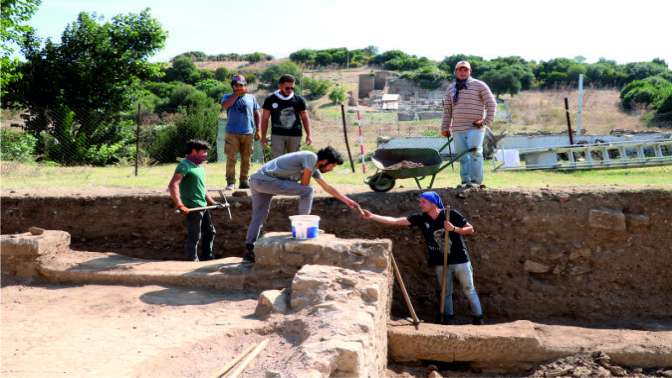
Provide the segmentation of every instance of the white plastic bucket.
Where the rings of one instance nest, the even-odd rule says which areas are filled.
[[[296,215],[289,217],[291,222],[292,233],[292,237],[296,239],[312,239],[317,237],[319,233],[319,225],[320,217],[313,215]]]

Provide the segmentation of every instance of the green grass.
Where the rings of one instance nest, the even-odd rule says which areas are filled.
[[[165,189],[176,165],[164,165],[140,167],[138,177],[134,176],[133,166],[83,167],[64,167],[2,162],[0,169],[1,174],[0,187],[4,190],[54,189],[58,188],[71,189],[92,187],[154,189]],[[525,172],[492,172],[490,162],[486,162],[485,183],[491,188],[525,188],[596,187],[605,186],[626,188],[631,187],[651,187],[672,190],[672,166],[568,172],[533,171]],[[360,165],[356,164],[356,173],[352,173],[348,163],[325,175],[326,180],[335,185],[360,185],[363,191],[370,190],[363,182],[366,175],[362,174]],[[225,168],[223,163],[206,164],[207,179],[209,188],[220,188],[226,185],[224,174]],[[453,187],[459,183],[459,164],[456,163],[454,172],[449,166],[437,176],[434,187]],[[415,182],[411,179],[397,180],[396,188],[416,188]],[[376,171],[369,164],[367,176]],[[254,164],[251,171],[256,171],[260,165]],[[423,181],[423,187],[429,183],[429,177]]]

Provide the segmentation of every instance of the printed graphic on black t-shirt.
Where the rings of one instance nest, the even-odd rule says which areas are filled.
[[[306,107],[305,101],[301,96],[295,95],[289,100],[285,100],[281,99],[274,94],[266,98],[263,105],[263,109],[270,111],[271,115],[271,134],[287,136],[302,136],[302,125],[300,117],[300,112],[305,111]]]
[[[424,213],[413,214],[407,218],[411,225],[419,228],[426,242],[428,257],[428,263],[430,266],[443,265],[444,230],[445,211],[442,210],[437,218],[433,219],[428,215]],[[449,264],[458,264],[465,263],[469,261],[468,251],[464,242],[463,236],[454,232],[449,232],[450,245]],[[467,223],[466,219],[456,210],[450,210],[449,217],[452,224],[456,227],[464,227]]]

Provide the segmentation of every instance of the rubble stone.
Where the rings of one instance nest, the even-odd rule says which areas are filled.
[[[524,264],[524,270],[531,273],[540,273],[538,274],[550,272],[551,268],[550,267],[544,264],[530,260],[526,260]]]
[[[625,215],[621,210],[607,209],[592,209],[589,213],[589,223],[590,227],[615,231],[626,231],[626,219]]]
[[[255,315],[262,317],[267,316],[272,313],[280,313],[285,314],[288,310],[288,297],[285,289],[281,290],[267,290],[262,292],[259,296],[257,306],[255,310]]]
[[[626,220],[627,226],[629,230],[640,230],[648,228],[650,224],[650,219],[648,215],[642,214],[626,214]]]

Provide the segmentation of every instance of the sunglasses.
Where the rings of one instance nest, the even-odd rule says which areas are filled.
[[[292,90],[293,92],[294,88],[293,86],[289,87],[287,86],[282,88],[284,89],[282,90],[289,91],[287,90]]]

